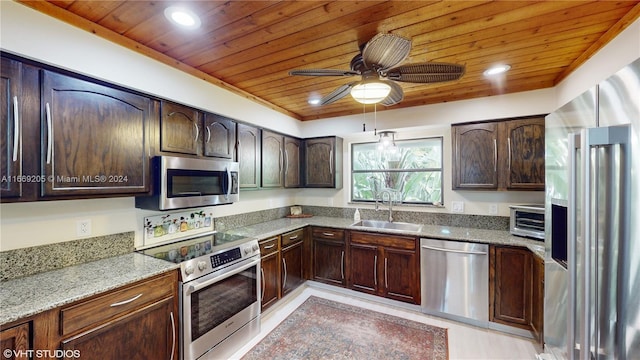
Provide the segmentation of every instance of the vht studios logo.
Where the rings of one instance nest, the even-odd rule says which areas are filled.
[[[8,359],[13,358],[28,358],[32,359],[43,358],[80,358],[81,356],[80,350],[63,350],[59,349],[55,350],[46,350],[42,349],[32,350],[19,350],[3,349],[3,356]]]

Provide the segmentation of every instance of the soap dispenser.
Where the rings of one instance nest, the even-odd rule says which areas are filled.
[[[357,207],[354,213],[354,222],[359,222],[361,220],[360,213],[358,208]]]

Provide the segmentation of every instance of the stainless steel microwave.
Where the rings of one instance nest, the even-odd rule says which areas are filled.
[[[510,205],[510,230],[511,234],[519,236],[529,237],[537,240],[544,241],[545,235],[545,224],[544,220],[545,216],[545,211],[544,204],[532,204],[528,205]]]
[[[238,179],[239,163],[220,159],[201,159],[167,156],[158,156],[152,159],[152,167],[154,183],[153,195],[136,197],[135,203],[137,208],[155,210],[169,210],[227,204],[232,203],[239,200],[239,184]]]

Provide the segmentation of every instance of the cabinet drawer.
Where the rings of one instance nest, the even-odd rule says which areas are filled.
[[[282,235],[282,246],[284,249],[284,247],[303,240],[304,238],[304,229],[299,229],[294,231],[293,231]]]
[[[60,327],[61,335],[68,335],[88,328],[95,327],[116,317],[133,311],[145,305],[150,304],[164,298],[171,297],[177,288],[177,272],[171,272],[157,277],[115,290],[86,301],[82,301],[71,306],[63,307],[60,311]]]
[[[416,238],[403,236],[388,235],[360,232],[351,232],[351,243],[373,245],[388,247],[407,250],[416,250]]]
[[[259,244],[260,248],[261,256],[265,256],[278,251],[279,247],[278,246],[278,236],[271,238],[260,241]]]
[[[338,240],[343,241],[344,237],[345,231],[340,229],[326,228],[314,227],[312,233],[312,238],[317,238],[333,240]]]

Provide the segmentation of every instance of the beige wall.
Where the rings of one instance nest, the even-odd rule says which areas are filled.
[[[0,1],[0,47],[6,51],[166,98],[292,135],[306,137],[326,135],[338,135],[344,138],[344,172],[348,175],[350,143],[373,140],[372,130],[375,124],[378,129],[392,129],[398,131],[400,139],[418,136],[444,136],[445,184],[451,183],[450,173],[451,145],[450,123],[528,115],[549,112],[640,55],[640,21],[636,21],[632,26],[587,63],[588,71],[579,70],[556,88],[487,98],[377,113],[375,119],[370,111],[362,115],[306,122],[300,122],[138,54],[13,2]],[[0,205],[0,251],[76,239],[76,224],[78,220],[91,219],[93,236],[103,235],[136,230],[136,242],[140,244],[142,217],[155,213],[134,208],[134,198],[126,198],[58,201]],[[327,206],[355,206],[348,203],[350,178],[346,175],[343,190],[317,189],[244,191],[239,203],[210,208],[216,217],[297,204]],[[448,212],[451,201],[465,201],[465,214],[487,214],[489,204],[498,203],[500,215],[506,215],[510,203],[542,202],[543,192],[485,192],[453,191],[446,185],[444,194],[445,208],[418,208],[410,210]],[[362,123],[367,123],[368,132],[362,133]]]

